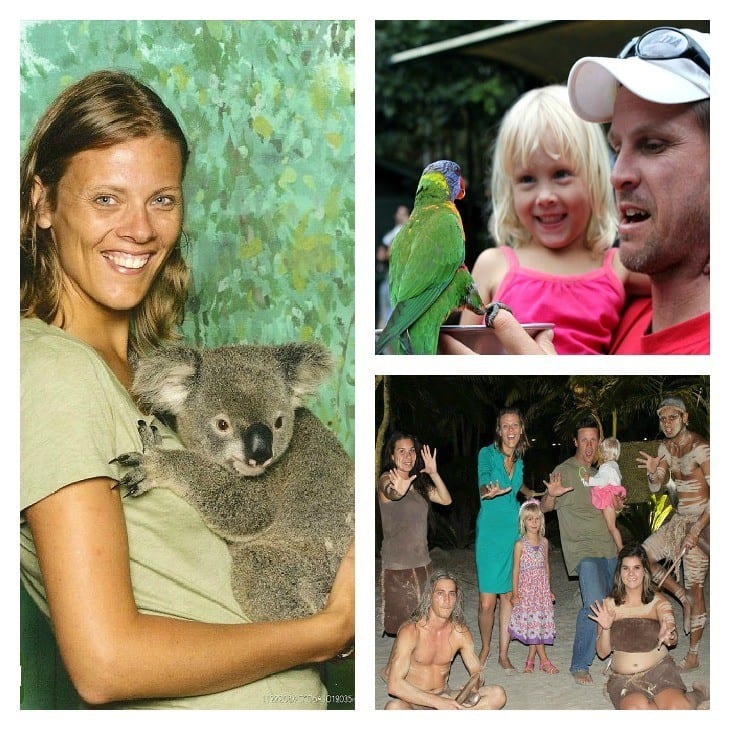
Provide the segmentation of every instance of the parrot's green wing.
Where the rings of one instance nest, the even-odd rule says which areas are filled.
[[[398,233],[391,245],[389,283],[393,311],[377,343],[376,354],[382,353],[385,347],[396,337],[402,338],[410,326],[423,315],[450,283],[465,257],[464,232],[458,212],[453,203],[446,201],[422,206],[416,206],[409,220]],[[404,350],[410,351],[407,340],[403,340]]]
[[[459,215],[453,203],[445,202],[415,209],[410,219],[398,234],[391,245],[389,279],[390,293],[394,308],[397,303],[414,297],[426,290],[436,287],[443,289],[459,267],[463,264],[465,255],[464,234]]]

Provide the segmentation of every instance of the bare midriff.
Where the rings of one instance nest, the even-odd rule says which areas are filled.
[[[614,650],[611,665],[612,671],[621,674],[633,674],[650,669],[661,661],[668,653],[666,646],[662,645],[659,649],[655,649],[644,652],[627,652]]]

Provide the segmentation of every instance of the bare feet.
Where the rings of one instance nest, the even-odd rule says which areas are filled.
[[[483,646],[479,654],[479,661],[482,668],[484,668],[485,665],[490,653],[490,646]]]
[[[505,674],[509,676],[516,674],[516,670],[512,664],[508,657],[500,657],[498,661],[499,664],[502,668]]]
[[[573,672],[573,676],[576,682],[581,685],[589,685],[593,683],[592,676],[588,670],[577,670],[579,671]]]

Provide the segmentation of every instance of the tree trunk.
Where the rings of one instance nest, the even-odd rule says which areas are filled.
[[[375,484],[376,490],[382,466],[381,461],[382,452],[385,440],[385,436],[389,429],[390,417],[390,376],[386,375],[378,375],[375,379],[375,393],[377,393],[379,386],[382,386],[383,407],[383,417],[376,436],[375,455],[374,463],[375,465]]]

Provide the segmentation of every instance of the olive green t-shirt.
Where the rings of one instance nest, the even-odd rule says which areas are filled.
[[[136,422],[143,418],[150,424],[154,417],[142,415],[129,395],[94,349],[57,328],[34,319],[21,319],[21,363],[20,564],[22,580],[30,595],[47,616],[48,607],[33,540],[22,510],[63,487],[89,478],[106,477],[117,481],[125,471],[109,461],[123,452],[143,450]],[[249,622],[233,596],[230,583],[231,558],[225,543],[205,526],[195,509],[167,489],[154,489],[138,497],[122,499],[128,534],[133,591],[137,605],[142,612],[196,621],[227,624]],[[258,709],[326,709],[326,691],[315,668],[303,668],[284,672],[237,689],[204,696],[165,700],[137,701],[120,706],[149,708]],[[155,420],[162,435],[164,448],[182,448],[174,433]]]
[[[593,506],[591,499],[591,487],[583,485],[579,473],[581,464],[575,457],[571,457],[554,469],[562,475],[562,486],[573,487],[573,491],[567,492],[556,499],[556,507],[558,518],[562,552],[568,574],[572,576],[577,575],[576,567],[583,558],[592,557],[609,558],[616,557],[617,552],[615,544],[609,532],[602,511]],[[594,473],[595,469],[589,469],[586,478]]]

